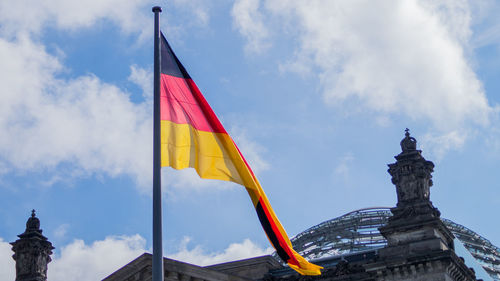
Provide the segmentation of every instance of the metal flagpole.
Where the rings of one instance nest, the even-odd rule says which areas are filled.
[[[164,279],[163,259],[162,248],[162,219],[161,196],[161,150],[160,143],[161,139],[160,130],[160,76],[161,66],[160,62],[161,58],[160,47],[161,49],[160,32],[160,21],[159,16],[162,11],[161,7],[156,6],[151,9],[153,10],[155,19],[154,28],[154,113],[153,118],[154,124],[153,157],[153,252],[152,275],[152,281],[163,281]]]

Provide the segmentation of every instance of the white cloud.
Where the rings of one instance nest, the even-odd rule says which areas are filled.
[[[478,48],[490,45],[495,45],[500,46],[500,23],[498,20],[498,15],[500,11],[500,2],[493,0],[483,0],[481,1],[470,1],[472,9],[473,17],[473,28],[475,32],[472,36],[472,45],[474,48]]]
[[[244,36],[247,41],[245,48],[246,53],[260,53],[271,46],[268,41],[269,33],[267,28],[263,20],[263,16],[260,11],[260,0],[239,0],[234,3],[231,14],[232,14],[234,27]]]
[[[443,136],[462,129],[466,131],[473,127],[487,127],[494,112],[487,99],[482,85],[471,66],[471,8],[466,0],[454,1],[420,1],[412,0],[395,2],[382,0],[376,1],[331,1],[317,0],[305,1],[283,0],[267,0],[260,11],[258,22],[273,21],[274,25],[268,25],[272,32],[284,30],[299,42],[292,59],[281,66],[281,70],[316,75],[321,86],[325,102],[347,112],[371,112],[381,120],[386,116],[397,118],[402,114],[413,121],[429,123],[429,127]],[[251,45],[254,40],[240,27],[239,32],[245,36]],[[258,2],[254,2],[247,11],[257,11]],[[289,32],[292,25],[294,33]]]
[[[57,175],[58,171],[67,175],[79,176],[91,173],[105,173],[112,176],[123,174],[132,175],[142,187],[150,182],[152,148],[151,135],[152,129],[150,109],[146,103],[134,104],[130,99],[128,94],[115,86],[103,82],[92,74],[68,80],[54,78],[63,67],[57,58],[46,53],[44,47],[33,42],[25,35],[11,42],[0,38],[0,83],[2,87],[0,98],[0,130],[3,136],[0,140],[0,158],[5,165],[21,170],[39,170],[48,169]],[[70,165],[70,171],[60,171],[57,166],[64,163]],[[137,73],[131,77],[139,77],[139,70],[132,68]]]
[[[0,176],[9,172],[10,170],[10,169],[7,164],[0,160]]]
[[[148,106],[152,108],[153,100],[153,72],[149,70],[144,69],[136,65],[133,65],[130,67],[131,73],[128,78],[128,80],[134,83],[140,87],[142,91],[142,95],[145,100],[148,104]]]
[[[100,22],[109,21],[115,24],[124,32],[133,32],[140,33],[144,38],[150,30],[150,19],[146,17],[146,13],[141,11],[150,11],[149,3],[139,0],[122,1],[116,0],[90,0],[86,1],[70,0],[42,0],[38,1],[20,0],[5,0],[0,2],[0,33],[12,36],[21,32],[39,33],[46,25],[54,26],[61,29],[73,31],[80,28],[88,28]]]
[[[478,48],[494,44],[495,45],[499,45],[500,43],[500,22],[497,22],[487,28],[476,35],[473,39],[473,46],[474,48]]]
[[[192,249],[188,249],[188,245],[191,239],[189,237],[185,237],[181,244],[177,253],[167,255],[168,258],[174,259],[198,265],[203,266],[215,264],[258,256],[267,255],[273,252],[272,248],[263,249],[248,239],[246,239],[240,243],[231,243],[224,251],[216,253],[208,253],[200,246],[196,246]]]
[[[65,237],[70,226],[69,224],[61,224],[63,225],[59,225],[54,231],[54,237],[58,239],[64,238]]]
[[[63,68],[58,58],[47,53],[42,45],[36,44],[26,36],[11,42],[0,38],[0,82],[3,91],[0,97],[0,130],[4,137],[0,138],[0,171],[4,166],[26,171],[50,171],[52,175],[49,179],[43,181],[42,185],[49,185],[71,178],[103,173],[112,176],[126,174],[132,176],[144,192],[149,192],[152,165],[151,76],[150,71],[132,65],[129,80],[141,87],[145,100],[137,104],[132,102],[127,93],[113,85],[105,83],[92,74],[67,80],[55,78]],[[215,181],[200,180],[192,170],[169,173],[165,178],[168,185],[175,187],[200,189],[217,187],[228,188],[231,184]],[[256,172],[266,169],[268,165],[259,154],[263,150],[257,143],[250,141],[242,132],[236,138],[246,156]]]
[[[15,262],[12,257],[13,253],[11,249],[11,245],[9,243],[5,242],[4,242],[2,238],[0,238],[0,280],[14,280],[15,278]]]
[[[171,2],[179,9],[181,9],[190,16],[190,20],[187,24],[195,24],[200,27],[207,26],[210,20],[209,7],[209,1],[199,0],[175,0]]]
[[[76,240],[70,244],[62,248],[60,255],[53,257],[53,261],[48,265],[48,280],[58,281],[67,280],[69,275],[74,280],[88,281],[101,280],[123,266],[139,256],[146,251],[145,248],[146,240],[139,235],[131,236],[114,236],[106,237],[104,240],[96,241],[87,246],[83,240]]]
[[[257,175],[261,172],[270,169],[269,163],[264,159],[262,155],[266,152],[265,148],[258,143],[250,139],[247,135],[246,131],[239,127],[233,126],[230,131],[232,137],[243,155],[252,169],[253,172]]]
[[[469,136],[463,132],[455,131],[451,131],[445,134],[437,134],[429,133],[425,134],[422,138],[422,142],[423,144],[421,148],[427,152],[431,156],[426,158],[431,158],[437,160],[435,161],[440,161],[448,151],[453,150],[461,149]],[[429,149],[426,148],[429,147]]]
[[[57,281],[68,280],[69,275],[75,280],[86,281],[100,280],[104,278],[147,251],[145,248],[146,243],[145,239],[139,235],[133,235],[131,236],[110,236],[102,240],[95,241],[90,244],[86,244],[83,240],[75,240],[71,243],[61,248],[60,254],[52,255],[52,261],[48,266],[48,280]],[[220,252],[211,253],[204,251],[202,247],[198,245],[188,250],[188,244],[191,238],[185,237],[179,246],[178,252],[166,255],[170,258],[202,266],[258,256],[269,254],[273,252],[272,248],[263,249],[248,239],[240,243],[232,243],[227,248]],[[15,280],[15,262],[11,257],[13,253],[11,250],[11,246],[0,238],[0,280]]]
[[[351,153],[347,153],[342,157],[339,160],[337,165],[334,170],[334,175],[336,179],[341,177],[346,182],[349,178],[351,171],[352,162],[354,161],[354,158]]]
[[[311,62],[320,70],[319,78],[323,86],[325,100],[333,105],[351,99],[357,100],[357,104],[378,112],[393,113],[405,113],[413,119],[430,120],[437,129],[457,128],[469,121],[483,125],[487,125],[491,111],[480,82],[471,68],[465,56],[463,46],[470,34],[468,22],[469,15],[461,10],[463,2],[459,1],[447,2],[440,5],[424,5],[414,1],[402,1],[395,4],[387,1],[337,2],[308,1],[295,3],[289,6],[297,17],[301,28],[300,38],[302,45],[295,60]]]

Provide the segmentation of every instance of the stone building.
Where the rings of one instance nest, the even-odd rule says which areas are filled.
[[[324,267],[320,276],[301,276],[280,262],[276,255],[258,257],[203,267],[165,258],[164,262],[165,280],[220,281],[260,280],[265,281],[319,280],[343,281],[353,280],[368,281],[465,281],[482,280],[500,281],[500,249],[470,229],[440,217],[440,213],[430,200],[430,188],[433,184],[432,175],[434,164],[423,157],[421,151],[417,149],[417,142],[407,131],[401,143],[401,153],[395,156],[396,162],[389,165],[389,173],[395,186],[397,195],[397,205],[392,208],[368,208],[354,211],[342,216],[314,226],[297,235],[291,240],[295,250],[314,263]],[[51,260],[49,256],[53,248],[39,230],[39,222],[34,215],[28,220],[26,232],[20,235],[20,239],[13,243],[14,257],[19,281],[37,280],[42,281],[46,273],[46,265]],[[102,281],[150,281],[152,273],[152,255],[145,253],[107,277]],[[27,271],[24,266],[37,273],[40,279],[23,279]],[[28,247],[35,247],[37,251],[31,251],[25,252]],[[27,257],[31,254],[38,255],[36,259]]]

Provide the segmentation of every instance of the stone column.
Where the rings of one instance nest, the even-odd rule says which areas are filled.
[[[47,265],[51,260],[50,256],[54,248],[52,245],[42,233],[39,220],[35,214],[35,210],[33,210],[31,215],[26,224],[26,229],[24,233],[17,236],[21,239],[11,243],[14,253],[13,258],[16,262],[16,281],[47,281]]]

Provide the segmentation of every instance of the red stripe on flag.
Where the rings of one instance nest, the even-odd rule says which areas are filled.
[[[203,131],[219,133],[227,133],[211,108],[192,79],[187,79],[161,74],[160,101],[161,120],[171,121],[178,124],[191,124],[195,129]]]

